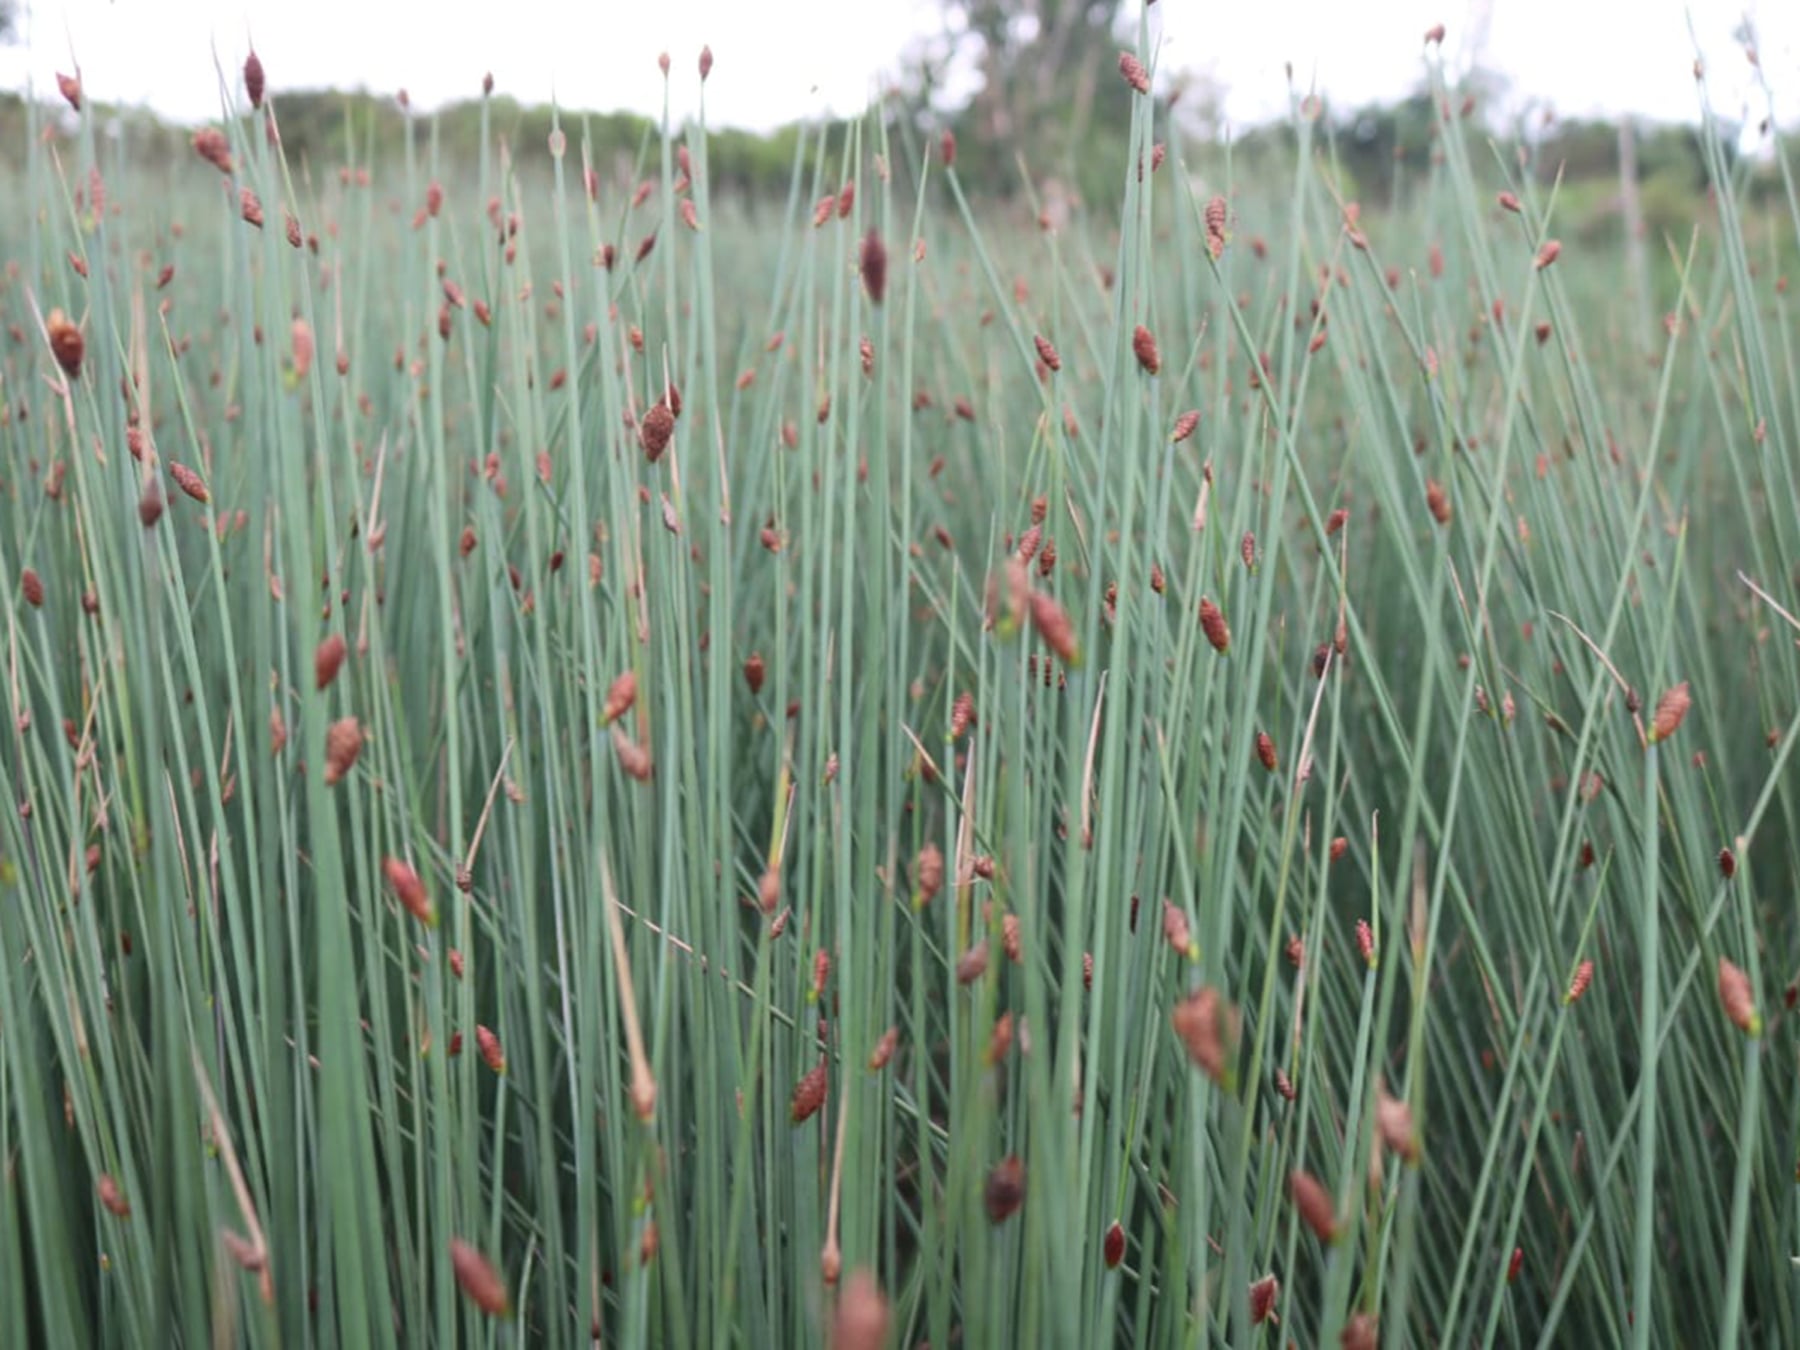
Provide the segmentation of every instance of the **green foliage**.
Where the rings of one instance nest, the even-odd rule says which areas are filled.
[[[550,119],[502,101],[419,119],[368,96],[280,97],[281,138],[238,111],[226,180],[174,133],[107,139],[103,107],[56,132],[29,106],[0,222],[0,977],[0,1345],[821,1345],[874,1298],[891,1324],[861,1345],[1441,1345],[1800,1344],[1788,1177],[1800,1100],[1780,988],[1800,961],[1800,834],[1796,311],[1769,271],[1800,227],[1785,161],[1768,196],[1711,127],[1697,142],[1713,200],[1667,261],[1637,261],[1469,118],[1440,119],[1394,181],[1330,122],[1296,119],[1261,160],[1187,139],[1154,102],[1108,83],[1093,115],[1122,146],[1082,212],[1046,231],[989,200],[1001,160],[942,163],[891,109],[768,144],[620,118]],[[1227,220],[1210,236],[1199,181],[1216,183]],[[1254,1320],[1251,1287],[1269,1274],[1275,1318]],[[1349,230],[1341,191],[1374,199]],[[1164,137],[1164,169],[1129,172]]]

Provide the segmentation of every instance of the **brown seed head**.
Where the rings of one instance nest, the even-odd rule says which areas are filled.
[[[1257,1325],[1266,1321],[1274,1310],[1280,1294],[1280,1283],[1273,1274],[1269,1274],[1251,1284],[1249,1288],[1249,1299],[1252,1324]]]
[[[828,1089],[827,1062],[823,1060],[800,1079],[793,1090],[790,1106],[790,1119],[793,1124],[802,1123],[818,1112],[824,1104]]]
[[[130,1217],[131,1207],[112,1176],[102,1173],[97,1180],[96,1187],[98,1199],[103,1206],[116,1217],[122,1219]]]
[[[1016,1155],[1010,1155],[995,1165],[988,1177],[984,1196],[987,1213],[992,1224],[999,1225],[1018,1211],[1025,1199],[1026,1176],[1023,1161]]]
[[[28,605],[35,609],[42,607],[45,595],[43,583],[40,576],[33,568],[27,567],[21,572],[20,583],[21,596]]]
[[[1241,1027],[1241,1016],[1237,1008],[1228,1002],[1218,990],[1204,985],[1178,1002],[1171,1015],[1171,1025],[1193,1062],[1221,1087],[1229,1091],[1233,1082]]]
[[[1565,1005],[1572,1005],[1582,997],[1591,983],[1594,971],[1594,962],[1590,959],[1585,959],[1578,965],[1563,999]]]
[[[1355,930],[1355,939],[1359,954],[1364,962],[1371,970],[1377,966],[1377,955],[1371,927],[1366,919],[1358,918]]]
[[[872,1272],[860,1268],[852,1272],[839,1295],[830,1335],[829,1350],[886,1350],[889,1338],[891,1315],[888,1303]]]
[[[649,461],[653,463],[659,459],[667,447],[673,432],[675,421],[674,414],[665,401],[658,400],[644,415],[639,425],[639,439]]]
[[[602,725],[609,725],[629,711],[635,702],[637,694],[637,679],[634,671],[627,669],[615,678],[608,689],[603,706]]]
[[[315,671],[316,689],[325,690],[334,680],[346,658],[347,645],[343,635],[333,632],[320,642],[315,653]]]
[[[1448,525],[1452,517],[1452,507],[1446,490],[1442,484],[1434,479],[1428,479],[1426,488],[1427,504],[1434,519],[1441,525]]]
[[[1198,410],[1189,410],[1182,413],[1175,422],[1171,439],[1172,443],[1180,443],[1190,438],[1200,421],[1200,414]]]
[[[897,1027],[890,1027],[882,1034],[868,1060],[868,1068],[872,1071],[878,1071],[888,1064],[897,1048],[899,1040],[899,1032]]]
[[[412,866],[403,860],[391,856],[384,858],[382,866],[385,880],[398,901],[414,918],[429,928],[436,925],[435,909],[422,880]]]
[[[1218,652],[1225,653],[1230,649],[1230,634],[1226,620],[1218,606],[1208,598],[1201,598],[1199,610],[1200,622],[1207,639]]]
[[[1272,739],[1265,731],[1258,731],[1255,741],[1256,756],[1265,769],[1270,772],[1275,772],[1277,767],[1276,749]]]
[[[55,77],[60,93],[75,111],[80,112],[83,99],[82,88],[79,78],[58,72]]]
[[[1216,261],[1222,256],[1226,243],[1226,232],[1228,217],[1227,203],[1222,195],[1214,195],[1208,202],[1203,214],[1209,254]]]
[[[1046,338],[1040,334],[1034,336],[1034,344],[1040,360],[1053,372],[1059,372],[1062,367],[1062,361],[1056,347]]]
[[[1103,1258],[1108,1269],[1116,1269],[1122,1260],[1126,1249],[1126,1236],[1120,1223],[1115,1220],[1106,1230],[1103,1241]]]
[[[1340,1336],[1341,1350],[1378,1350],[1380,1345],[1378,1323],[1372,1313],[1358,1312],[1349,1319]]]
[[[1163,929],[1165,938],[1171,948],[1178,954],[1190,960],[1198,960],[1199,946],[1193,939],[1186,911],[1165,897],[1162,902],[1163,908]]]
[[[1150,91],[1150,82],[1148,74],[1140,59],[1132,53],[1121,51],[1118,63],[1121,75],[1129,86],[1137,93],[1147,95]]]
[[[1328,1244],[1335,1242],[1339,1232],[1339,1224],[1333,1199],[1322,1183],[1305,1170],[1295,1169],[1290,1174],[1289,1183],[1290,1195],[1302,1219],[1321,1241]]]
[[[1517,214],[1521,212],[1521,205],[1516,195],[1510,191],[1501,191],[1497,198],[1498,205],[1506,211]]]
[[[1556,261],[1560,254],[1561,246],[1559,241],[1555,239],[1550,239],[1543,244],[1538,251],[1535,260],[1535,265],[1537,269],[1541,270],[1550,266]]]
[[[1688,681],[1684,681],[1663,693],[1656,706],[1649,736],[1650,743],[1657,743],[1673,735],[1680,727],[1691,706],[1691,695]]]
[[[714,64],[714,57],[709,45],[703,45],[698,60],[698,69],[700,78],[703,82],[708,79]]]
[[[1717,861],[1719,871],[1722,877],[1729,880],[1734,876],[1736,868],[1736,859],[1732,850],[1727,847],[1720,850]]]
[[[612,728],[615,753],[621,768],[628,776],[639,782],[648,782],[653,775],[653,762],[649,750],[637,744],[615,723]]]
[[[1418,1163],[1421,1151],[1410,1105],[1389,1095],[1384,1086],[1378,1086],[1375,1113],[1375,1123],[1383,1143],[1407,1163],[1414,1165]]]
[[[745,681],[753,697],[759,694],[764,684],[766,671],[764,659],[759,653],[753,653],[744,661],[743,672]]]
[[[944,876],[944,857],[936,842],[926,842],[917,856],[914,867],[915,894],[913,903],[916,909],[921,909],[933,899],[941,888]]]
[[[1155,338],[1144,325],[1140,324],[1134,328],[1132,344],[1134,354],[1141,368],[1147,373],[1153,376],[1159,373],[1161,364],[1159,351]]]
[[[203,127],[194,133],[190,143],[201,158],[215,167],[223,174],[230,175],[234,167],[228,141],[223,132],[213,127]]]
[[[1744,971],[1722,955],[1718,958],[1717,984],[1720,1003],[1728,1019],[1749,1037],[1760,1037],[1762,1030],[1762,1020],[1756,1006],[1748,977]]]
[[[183,492],[195,501],[205,503],[210,500],[210,492],[197,473],[182,464],[171,462],[169,466],[169,472]]]
[[[246,58],[243,69],[243,76],[246,92],[252,107],[261,108],[265,86],[265,74],[263,65],[253,49]]]
[[[363,745],[363,736],[357,719],[353,715],[332,723],[327,732],[325,782],[327,786],[334,786],[350,772],[361,752]]]
[[[888,261],[888,252],[878,229],[871,225],[860,246],[859,263],[862,281],[871,302],[876,305],[882,304],[885,295]]]
[[[505,1318],[511,1315],[510,1302],[505,1284],[490,1262],[474,1247],[458,1239],[451,1239],[450,1251],[453,1273],[464,1294],[483,1312],[495,1317]]]
[[[72,323],[60,308],[54,308],[44,323],[49,337],[52,353],[58,364],[69,378],[74,379],[79,377],[85,350],[85,342],[80,329]]]
[[[476,1037],[479,1050],[484,1061],[491,1071],[497,1075],[504,1075],[506,1071],[506,1058],[497,1034],[483,1024],[476,1027]]]
[[[1080,649],[1073,624],[1066,612],[1053,598],[1043,592],[1032,591],[1028,599],[1032,622],[1039,635],[1065,665],[1076,666],[1080,661]]]
[[[955,975],[959,984],[967,986],[980,979],[987,970],[989,951],[987,940],[983,939],[963,953],[956,962]]]

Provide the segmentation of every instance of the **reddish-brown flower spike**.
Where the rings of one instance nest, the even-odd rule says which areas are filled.
[[[245,222],[259,229],[264,225],[264,214],[260,199],[254,191],[247,186],[240,188],[239,197],[241,215]]]
[[[1339,1232],[1339,1223],[1334,1202],[1323,1184],[1305,1170],[1295,1169],[1290,1174],[1289,1183],[1290,1195],[1301,1218],[1322,1242],[1329,1244],[1335,1242]]]
[[[1538,250],[1535,260],[1535,265],[1537,269],[1541,270],[1550,266],[1556,261],[1560,254],[1561,244],[1557,239],[1549,239]]]
[[[1277,767],[1276,749],[1272,739],[1265,731],[1259,731],[1256,736],[1255,747],[1257,758],[1268,772],[1275,772]]]
[[[399,902],[415,918],[429,928],[436,925],[436,913],[423,882],[410,864],[394,857],[386,857],[382,863],[385,880]]]
[[[1727,847],[1721,849],[1718,856],[1718,866],[1721,876],[1728,880],[1734,876],[1736,868],[1736,860],[1731,848]]]
[[[1139,94],[1148,94],[1150,90],[1150,83],[1147,71],[1138,57],[1131,53],[1122,51],[1119,56],[1119,68],[1121,75],[1132,89]]]
[[[882,1034],[868,1060],[868,1069],[873,1072],[881,1070],[889,1063],[898,1046],[899,1038],[899,1031],[897,1027],[890,1027]]]
[[[1200,622],[1208,641],[1219,653],[1227,653],[1230,645],[1230,634],[1226,619],[1216,604],[1208,598],[1201,598],[1199,610]]]
[[[1426,44],[1442,44],[1445,38],[1445,25],[1441,23],[1436,23],[1426,31],[1424,40]]]
[[[1427,505],[1434,519],[1441,525],[1448,525],[1452,517],[1452,507],[1446,490],[1442,484],[1434,479],[1428,479],[1426,489]]]
[[[915,909],[923,909],[938,894],[943,882],[945,865],[943,855],[937,844],[928,841],[921,849],[914,863],[914,874],[915,890],[913,904]]]
[[[1209,254],[1216,262],[1222,255],[1225,247],[1228,210],[1225,198],[1216,194],[1208,201],[1204,214],[1204,220]]]
[[[1274,1083],[1278,1092],[1285,1101],[1291,1102],[1296,1099],[1296,1088],[1284,1070],[1276,1068],[1273,1075]]]
[[[261,108],[265,86],[265,74],[263,65],[253,49],[246,58],[243,69],[243,77],[247,95],[253,108]]]
[[[1144,325],[1140,324],[1135,327],[1132,342],[1133,352],[1141,368],[1147,373],[1153,376],[1159,373],[1161,364],[1159,351],[1155,338]]]
[[[1048,339],[1041,335],[1034,335],[1034,344],[1039,357],[1052,372],[1060,372],[1062,365],[1060,355],[1055,347]]]
[[[191,469],[179,463],[171,462],[169,468],[170,474],[184,493],[194,500],[204,504],[210,500],[210,493],[198,474]]]
[[[1022,1205],[1025,1197],[1026,1180],[1024,1163],[1017,1155],[1010,1155],[995,1165],[987,1179],[984,1198],[986,1210],[992,1224],[998,1225],[1014,1215]]]
[[[1523,1248],[1516,1245],[1509,1259],[1506,1277],[1507,1283],[1515,1283],[1522,1269],[1524,1258]]]
[[[71,380],[79,377],[85,351],[85,342],[81,331],[60,308],[53,308],[46,321],[45,325],[54,357],[60,367]]]
[[[357,719],[353,716],[338,720],[328,728],[326,746],[326,764],[324,780],[327,786],[334,786],[350,772],[361,752],[363,745],[363,736]]]
[[[632,708],[637,695],[637,679],[634,671],[628,669],[617,676],[608,689],[603,706],[602,725],[610,725]]]
[[[1516,195],[1510,191],[1502,191],[1498,194],[1497,201],[1499,206],[1508,211],[1516,214],[1521,212],[1521,205]]]
[[[957,696],[953,704],[950,718],[949,735],[952,742],[961,738],[975,721],[975,712],[973,694],[965,690]]]
[[[465,1296],[481,1310],[491,1316],[505,1318],[511,1315],[510,1301],[505,1284],[493,1266],[475,1247],[457,1238],[450,1241],[450,1251],[453,1273]]]
[[[320,690],[326,689],[332,683],[346,659],[347,645],[343,635],[333,632],[320,642],[315,652],[315,687]]]
[[[1103,1243],[1103,1258],[1108,1269],[1116,1269],[1122,1260],[1126,1250],[1126,1236],[1120,1223],[1115,1220],[1105,1232]]]
[[[1199,958],[1199,947],[1192,937],[1190,924],[1185,911],[1165,897],[1163,901],[1163,929],[1166,941],[1175,952],[1191,961]]]
[[[638,782],[648,782],[653,775],[654,767],[650,752],[629,738],[615,723],[612,729],[615,753],[623,772]]]
[[[639,439],[649,461],[655,463],[666,450],[674,428],[675,419],[672,411],[665,402],[659,400],[644,414],[639,426]]]
[[[1198,410],[1189,410],[1182,413],[1175,422],[1171,439],[1171,443],[1180,443],[1190,438],[1197,427],[1200,420],[1200,414]]]
[[[714,57],[709,45],[703,45],[698,60],[698,70],[700,79],[704,82],[708,79],[714,64]]]
[[[1347,522],[1349,514],[1347,509],[1339,507],[1333,510],[1327,519],[1325,532],[1328,537],[1336,535],[1344,526]]]
[[[59,72],[55,76],[60,93],[75,111],[80,112],[83,100],[82,87],[79,79]]]
[[[1171,1015],[1171,1025],[1192,1061],[1221,1087],[1231,1090],[1241,1025],[1241,1014],[1214,987],[1203,986],[1178,1002]]]
[[[1409,1165],[1417,1165],[1421,1155],[1421,1148],[1410,1105],[1389,1095],[1384,1087],[1378,1087],[1375,1114],[1375,1123],[1383,1143]]]
[[[232,172],[233,164],[228,141],[223,132],[214,127],[203,127],[194,133],[191,144],[198,155],[227,176]]]
[[[1691,706],[1691,695],[1688,682],[1684,681],[1663,693],[1656,706],[1648,739],[1653,744],[1669,738],[1679,729]]]
[[[1258,1325],[1266,1321],[1274,1310],[1280,1294],[1280,1283],[1273,1274],[1269,1274],[1249,1285],[1249,1303],[1253,1325]]]
[[[1717,978],[1718,994],[1721,1005],[1729,1020],[1748,1036],[1757,1037],[1761,1035],[1762,1023],[1746,973],[1722,955],[1718,959]]]
[[[128,1218],[131,1213],[130,1205],[121,1192],[114,1178],[109,1174],[102,1173],[96,1181],[96,1190],[99,1201],[114,1216],[121,1219]]]
[[[1339,1343],[1342,1350],[1379,1350],[1379,1328],[1376,1318],[1368,1312],[1359,1312],[1350,1318],[1341,1333]]]
[[[1590,959],[1584,959],[1578,966],[1563,999],[1564,1005],[1572,1005],[1582,997],[1591,983],[1594,971],[1594,962]]]
[[[888,262],[888,252],[878,229],[871,225],[860,246],[859,265],[862,281],[872,304],[879,305],[884,301]]]
[[[764,660],[759,653],[752,653],[743,663],[743,675],[747,686],[753,697],[759,694],[764,684],[766,669]]]
[[[20,583],[21,595],[25,602],[34,609],[42,607],[45,595],[43,583],[40,576],[34,569],[26,567],[21,574]]]
[[[484,1061],[495,1075],[504,1075],[506,1071],[506,1059],[498,1035],[484,1025],[477,1025],[476,1034],[479,1051]]]
[[[1053,598],[1042,592],[1032,591],[1029,598],[1029,607],[1033,625],[1039,635],[1064,664],[1073,667],[1080,663],[1081,653],[1072,622],[1066,612]]]
[[[891,1315],[888,1303],[872,1273],[865,1269],[858,1269],[851,1274],[839,1296],[831,1330],[829,1350],[886,1350],[890,1334]]]
[[[1367,920],[1358,918],[1355,933],[1356,944],[1361,958],[1371,970],[1377,966],[1377,955],[1371,928]]]
[[[793,1124],[803,1123],[818,1112],[823,1106],[828,1090],[827,1061],[821,1060],[819,1064],[805,1074],[797,1083],[792,1094],[790,1106],[790,1119]]]
[[[959,984],[967,986],[980,979],[985,973],[988,967],[989,949],[987,941],[983,939],[970,948],[958,958],[955,968],[955,975]]]

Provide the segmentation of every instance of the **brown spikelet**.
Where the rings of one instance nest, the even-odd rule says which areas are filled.
[[[1280,1293],[1280,1283],[1273,1274],[1269,1274],[1249,1285],[1249,1301],[1252,1325],[1258,1325],[1268,1320],[1278,1302]]]
[[[1209,254],[1215,261],[1221,257],[1225,247],[1228,210],[1224,196],[1215,195],[1208,202],[1204,212],[1204,221]]]
[[[1002,917],[1002,947],[1009,961],[1016,965],[1022,963],[1023,956],[1022,939],[1022,922],[1017,914],[1009,912]]]
[[[1339,1232],[1339,1223],[1333,1199],[1322,1183],[1305,1170],[1295,1169],[1290,1173],[1289,1184],[1290,1195],[1301,1218],[1322,1242],[1329,1244],[1335,1242]]]
[[[608,689],[602,709],[602,725],[609,725],[625,714],[634,705],[637,694],[637,679],[634,671],[628,669],[617,676]]]
[[[234,166],[226,135],[216,128],[204,127],[193,133],[191,144],[199,157],[211,164],[223,174],[230,175]]]
[[[347,645],[343,635],[333,632],[320,642],[315,653],[315,687],[320,690],[326,689],[332,683],[346,659]]]
[[[334,786],[348,774],[362,751],[363,737],[358,720],[352,715],[332,723],[327,732],[324,781],[327,786]]]
[[[1126,1248],[1126,1236],[1120,1222],[1114,1221],[1105,1232],[1103,1240],[1103,1259],[1108,1269],[1116,1269],[1123,1259]]]
[[[1062,364],[1060,356],[1055,346],[1046,338],[1040,334],[1034,336],[1034,344],[1040,360],[1053,372],[1061,371]]]
[[[955,741],[962,737],[975,720],[975,712],[973,694],[965,690],[957,696],[952,707],[949,728],[950,740]]]
[[[271,709],[269,720],[271,751],[271,757],[278,757],[286,746],[288,735],[285,720],[279,708]]]
[[[20,593],[26,604],[35,609],[42,608],[45,595],[44,586],[40,576],[33,568],[28,567],[22,570],[20,581]]]
[[[1043,592],[1031,591],[1029,598],[1030,617],[1038,634],[1065,665],[1076,666],[1080,661],[1080,649],[1073,624],[1066,612],[1053,598]],[[1047,548],[1042,556],[1054,557]]]
[[[958,984],[969,985],[980,979],[988,968],[989,949],[987,941],[983,939],[963,953],[958,959],[955,966],[955,974]]]
[[[59,91],[74,111],[80,112],[83,100],[82,86],[79,78],[58,72],[55,76]]]
[[[881,305],[884,299],[888,264],[888,252],[878,229],[871,225],[860,246],[859,264],[862,281],[871,302],[876,305]]]
[[[252,189],[246,186],[240,188],[239,196],[240,212],[244,221],[260,230],[264,224],[264,214],[260,199]]]
[[[1680,727],[1691,706],[1691,694],[1688,681],[1684,681],[1665,692],[1659,699],[1654,712],[1649,738],[1650,743],[1657,743],[1673,735]]]
[[[482,1311],[491,1316],[505,1318],[511,1315],[510,1301],[505,1284],[491,1263],[474,1247],[458,1238],[449,1243],[453,1273],[465,1296]]]
[[[828,1082],[826,1060],[821,1060],[818,1065],[805,1074],[797,1083],[792,1094],[790,1106],[790,1119],[793,1124],[803,1123],[822,1108],[827,1094]]]
[[[985,1208],[991,1223],[997,1225],[1005,1221],[1017,1212],[1024,1202],[1026,1190],[1025,1165],[1017,1155],[1010,1155],[996,1164],[989,1174],[984,1191]]]
[[[138,513],[141,525],[146,529],[154,527],[163,515],[167,503],[160,480],[153,474],[148,474],[145,478],[138,505]]]
[[[1155,338],[1144,325],[1140,324],[1134,328],[1132,344],[1134,354],[1141,368],[1147,373],[1153,376],[1159,373],[1161,364],[1160,354]]]
[[[1200,420],[1200,414],[1198,410],[1189,410],[1182,413],[1175,422],[1171,439],[1171,443],[1180,443],[1190,438],[1197,427]]]
[[[665,401],[658,400],[644,415],[639,426],[639,439],[649,461],[653,463],[659,459],[666,449],[671,438],[675,422],[674,414]]]
[[[892,1314],[874,1275],[866,1269],[860,1268],[852,1272],[839,1295],[831,1326],[829,1350],[887,1350]]]
[[[1241,1016],[1237,1008],[1229,1003],[1218,990],[1204,985],[1178,1002],[1171,1015],[1171,1025],[1193,1063],[1223,1088],[1231,1091],[1241,1028]]]
[[[1375,1113],[1375,1124],[1383,1143],[1408,1164],[1416,1165],[1422,1154],[1410,1104],[1389,1095],[1384,1086],[1378,1085]]]
[[[384,858],[382,866],[385,880],[398,901],[414,918],[429,928],[436,926],[436,913],[423,882],[413,867],[403,860],[391,856]]]
[[[246,58],[243,68],[243,76],[246,93],[253,109],[261,108],[265,87],[265,76],[264,67],[253,49]]]
[[[1199,612],[1201,625],[1208,640],[1215,650],[1221,653],[1227,652],[1230,645],[1230,634],[1226,619],[1216,604],[1208,598],[1201,598]]]
[[[1349,1319],[1340,1335],[1339,1343],[1342,1350],[1379,1350],[1380,1342],[1378,1324],[1374,1315],[1367,1312],[1358,1312]]]
[[[504,1075],[506,1071],[506,1058],[497,1034],[484,1025],[477,1025],[476,1036],[478,1047],[483,1060],[492,1072],[498,1075]]]
[[[1377,955],[1372,930],[1367,920],[1358,918],[1355,929],[1355,940],[1360,957],[1369,968],[1374,969],[1377,964]]]
[[[897,1027],[890,1027],[882,1034],[868,1060],[868,1068],[872,1071],[879,1071],[889,1063],[898,1046],[899,1038],[899,1031]]]
[[[703,45],[698,60],[698,72],[702,83],[708,79],[714,64],[714,58],[710,45]]]
[[[114,1216],[122,1219],[130,1217],[131,1206],[122,1193],[115,1179],[109,1174],[102,1173],[96,1181],[96,1190],[99,1201]]]
[[[1594,962],[1590,959],[1584,959],[1578,966],[1573,976],[1563,999],[1565,1005],[1572,1005],[1582,997],[1591,983],[1594,971]]]
[[[1243,564],[1247,570],[1255,570],[1257,555],[1257,543],[1255,533],[1247,530],[1240,541],[1240,554]]]
[[[648,782],[653,775],[653,764],[650,752],[627,736],[618,725],[612,727],[615,753],[621,768],[628,776],[639,782]]]
[[[1442,484],[1434,479],[1428,479],[1426,487],[1427,505],[1434,519],[1441,525],[1448,525],[1452,517],[1452,507],[1446,490]]]
[[[918,853],[914,866],[914,897],[913,902],[915,909],[921,909],[933,899],[942,887],[945,866],[943,854],[935,842],[927,842]]]
[[[1165,897],[1163,901],[1163,930],[1166,941],[1176,953],[1190,960],[1198,960],[1199,946],[1193,939],[1186,911]]]
[[[79,377],[85,351],[85,342],[81,331],[59,307],[51,310],[45,324],[53,355],[59,366],[69,378],[74,379]]]
[[[205,503],[210,500],[210,493],[205,484],[193,470],[179,463],[171,462],[169,466],[170,475],[186,495],[198,502]]]
[[[1747,974],[1722,955],[1718,958],[1717,973],[1717,985],[1720,1004],[1728,1019],[1749,1037],[1760,1037],[1762,1030],[1762,1020],[1757,1009]]]
[[[1333,510],[1327,519],[1325,532],[1327,536],[1335,536],[1344,526],[1347,522],[1349,514],[1347,509],[1339,507]]]
[[[1543,244],[1538,251],[1535,258],[1535,266],[1539,271],[1553,264],[1559,256],[1561,248],[1560,241],[1555,239],[1550,239]]]
[[[1717,864],[1721,877],[1728,880],[1734,876],[1736,869],[1736,859],[1732,850],[1727,847],[1721,849],[1718,855]]]
[[[1121,75],[1129,86],[1138,94],[1148,94],[1150,90],[1150,82],[1148,74],[1140,59],[1132,53],[1121,51],[1118,63]]]
[[[1268,772],[1275,772],[1277,767],[1276,747],[1271,737],[1265,731],[1258,731],[1255,740],[1255,749],[1258,760]]]
[[[1502,209],[1515,214],[1521,213],[1521,205],[1516,195],[1510,191],[1502,190],[1497,197],[1497,203]]]
[[[765,681],[766,667],[764,659],[759,653],[752,653],[743,663],[743,677],[753,697],[759,695]]]

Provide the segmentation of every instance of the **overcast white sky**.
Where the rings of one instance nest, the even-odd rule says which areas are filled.
[[[717,63],[707,91],[709,122],[761,129],[804,115],[857,112],[892,73],[908,42],[942,25],[942,5],[928,0],[439,0],[20,0],[22,41],[0,49],[0,87],[55,93],[54,73],[77,61],[94,96],[147,105],[184,120],[218,115],[220,98],[213,51],[233,77],[253,36],[273,90],[330,85],[391,92],[404,87],[423,108],[477,92],[482,73],[492,70],[499,89],[529,103],[555,96],[571,108],[660,110],[663,91],[655,55],[672,54],[676,116],[693,107],[694,61],[703,42],[712,45]],[[1149,11],[1163,42],[1162,67],[1207,75],[1225,87],[1227,116],[1242,125],[1284,110],[1284,62],[1331,97],[1354,103],[1404,94],[1420,74],[1421,33],[1434,21],[1447,24],[1446,60],[1456,69],[1475,55],[1563,115],[1629,111],[1672,120],[1694,116],[1690,9],[1721,114],[1766,113],[1732,31],[1746,11],[1757,21],[1762,57],[1784,126],[1800,103],[1800,0],[1743,4],[1728,0],[1351,0],[1162,0]]]

